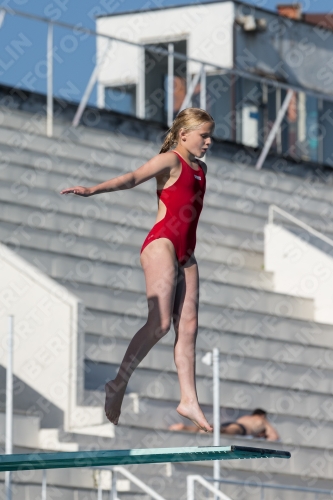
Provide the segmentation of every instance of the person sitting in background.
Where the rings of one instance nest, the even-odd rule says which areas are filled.
[[[269,441],[275,441],[279,440],[279,436],[277,432],[267,419],[267,412],[258,408],[253,411],[251,415],[245,415],[238,418],[234,421],[222,423],[220,427],[220,433],[223,434],[251,436],[264,438]],[[197,426],[187,425],[181,423],[180,423],[170,425],[169,430],[197,432],[201,432]]]

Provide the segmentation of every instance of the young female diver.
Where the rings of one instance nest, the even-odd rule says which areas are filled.
[[[194,253],[196,242],[196,230],[203,203],[206,185],[206,164],[197,158],[203,157],[211,143],[211,137],[215,124],[213,118],[204,110],[197,108],[187,108],[180,112],[175,119],[158,154],[134,171],[106,181],[90,188],[78,186],[62,190],[61,194],[73,193],[84,197],[96,194],[133,188],[155,176],[157,184],[158,208],[156,222],[143,243],[140,254],[140,261],[145,275],[148,306],[149,311],[147,321],[134,336],[127,349],[115,379],[105,385],[106,396],[105,411],[108,418],[114,424],[118,423],[123,399],[128,382],[134,370],[155,344],[169,331],[172,319],[175,331],[174,356],[180,385],[181,399],[177,409],[178,413],[188,418],[201,429],[207,432],[212,432],[212,428],[206,419],[200,407],[197,396],[195,377],[195,348],[198,326],[199,279],[197,262]]]

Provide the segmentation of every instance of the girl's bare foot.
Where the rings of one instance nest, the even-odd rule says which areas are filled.
[[[177,408],[177,412],[181,415],[189,419],[200,429],[206,432],[212,432],[213,430],[212,426],[208,422],[205,417],[200,407],[197,403],[193,403],[187,402],[189,403],[180,402]]]
[[[118,384],[113,380],[105,384],[106,399],[105,400],[105,413],[110,422],[116,425],[118,424],[120,413],[122,403],[126,388],[126,384],[123,382],[120,384]]]

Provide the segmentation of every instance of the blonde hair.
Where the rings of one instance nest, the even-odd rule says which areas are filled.
[[[172,147],[178,143],[178,137],[180,129],[182,128],[186,131],[194,130],[200,127],[204,123],[211,122],[215,126],[214,120],[210,114],[204,110],[200,108],[186,108],[179,113],[173,122],[171,127],[167,133],[166,137],[160,150],[159,154],[169,151]]]

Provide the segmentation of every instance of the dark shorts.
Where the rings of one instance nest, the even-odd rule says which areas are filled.
[[[247,433],[246,428],[241,423],[234,421],[229,421],[231,422],[226,422],[221,424],[220,427],[221,430],[225,427],[229,426],[231,424],[235,424],[239,427],[241,432],[239,433],[242,435],[246,435]]]

